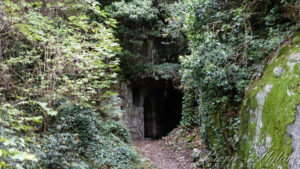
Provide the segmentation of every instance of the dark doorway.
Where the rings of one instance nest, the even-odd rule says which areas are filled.
[[[181,118],[182,100],[182,94],[179,90],[175,89],[172,83],[167,81],[162,81],[148,80],[143,87],[145,89],[144,104],[144,126],[145,130],[144,132],[145,138],[149,138],[158,139],[168,134],[172,129],[176,128],[179,123]]]

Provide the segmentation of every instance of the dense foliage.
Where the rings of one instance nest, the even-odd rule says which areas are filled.
[[[174,81],[175,86],[183,90],[182,116],[181,125],[186,129],[199,127],[202,138],[208,149],[216,152],[217,168],[230,161],[219,158],[234,156],[238,142],[237,131],[240,121],[237,113],[246,88],[250,81],[261,77],[268,57],[297,27],[295,26],[300,19],[298,7],[293,0],[181,0],[108,0],[103,2],[98,0],[2,0],[0,4],[0,154],[0,168],[139,168],[139,159],[136,153],[129,148],[130,139],[127,129],[121,123],[107,119],[108,115],[116,119],[122,117],[121,108],[122,101],[114,90],[117,80],[129,80],[133,82],[143,79],[149,79]],[[69,101],[56,102],[62,97]]]
[[[120,43],[124,50],[120,55],[121,63],[121,75],[130,80],[137,80],[145,78],[164,79],[170,79],[175,82],[181,79],[184,96],[181,125],[187,128],[195,126],[200,126],[202,138],[210,149],[216,151],[218,156],[233,156],[238,142],[237,133],[239,118],[237,112],[246,88],[250,81],[260,77],[264,69],[264,64],[268,59],[268,55],[274,51],[286,37],[292,34],[297,17],[288,14],[295,2],[291,1],[244,1],[234,0],[230,1],[208,0],[163,1],[139,0],[110,2],[105,10],[120,22],[114,34],[120,39]],[[180,73],[181,77],[178,76],[178,56],[189,54],[180,58],[181,66]],[[227,162],[220,160],[219,162]]]
[[[1,116],[0,125],[0,168],[30,168],[34,168],[31,166],[38,162],[38,158],[33,152],[40,149],[39,142],[39,136],[38,132],[42,132],[45,126],[43,124],[45,119],[44,116],[49,115],[56,115],[56,111],[51,109],[47,108],[45,104],[36,102],[22,102],[14,106],[10,104],[1,105],[0,112],[0,118]]]
[[[114,19],[106,19],[102,23],[89,19],[96,16],[106,18],[106,13],[99,9],[98,3],[94,1],[85,1],[81,0],[75,1],[20,1],[16,2],[7,0],[0,2],[1,15],[0,16],[1,47],[0,54],[1,58],[0,69],[1,76],[0,89],[3,98],[9,101],[46,96],[50,98],[57,94],[67,96],[72,99],[84,102],[93,103],[99,102],[102,98],[107,90],[115,83],[116,77],[115,71],[118,67],[118,60],[114,55],[120,51],[119,45],[116,42],[110,27],[114,25]]]
[[[0,124],[1,132],[0,141],[0,168],[35,168],[75,168],[83,168],[90,169],[107,167],[114,168],[139,168],[139,160],[137,155],[127,144],[130,140],[128,131],[122,123],[104,119],[96,112],[91,108],[84,106],[60,101],[54,103],[55,110],[47,108],[45,104],[31,101],[32,102],[21,102],[14,106],[6,104],[0,110],[0,115],[1,119]],[[55,120],[49,121],[48,131],[43,132],[46,121],[45,115],[50,115],[55,116]]]
[[[22,1],[6,0],[0,2],[0,135],[0,168],[34,169],[39,168],[81,168],[139,168],[139,156],[130,148],[130,138],[127,128],[121,123],[107,118],[107,114],[115,114],[119,116],[118,102],[119,98],[112,89],[116,81],[119,60],[114,56],[122,50],[113,35],[112,27],[115,27],[115,20],[107,17],[107,13],[100,9],[98,2],[91,0],[68,0],[46,1],[30,0]],[[57,102],[57,98],[61,98],[63,96],[70,101]],[[78,102],[82,104],[74,104]]]
[[[269,54],[277,48],[287,35],[292,33],[292,21],[284,17],[285,6],[287,2],[283,1],[242,1],[234,0],[230,1],[208,0],[188,0],[183,3],[188,4],[188,14],[186,26],[189,40],[189,48],[192,54],[181,58],[181,80],[186,91],[183,104],[183,125],[188,126],[197,124],[201,125],[200,129],[202,136],[208,147],[216,151],[218,156],[222,157],[227,156],[232,156],[235,150],[238,139],[236,134],[239,122],[237,112],[244,93],[245,88],[251,80],[261,76],[264,68],[264,64]],[[198,109],[191,110],[191,106],[193,102],[197,102]],[[195,120],[195,114],[199,114]]]
[[[119,38],[121,46],[123,47],[123,51],[118,55],[121,60],[120,64],[122,77],[131,80],[137,80],[144,77],[147,74],[155,74],[155,70],[162,72],[163,70],[159,70],[160,68],[164,69],[164,66],[155,66],[164,63],[178,63],[178,55],[186,53],[186,47],[187,43],[183,28],[184,18],[184,10],[179,3],[170,1],[170,2],[163,1],[139,0],[125,1],[123,0],[112,3],[106,7],[106,11],[111,14],[111,17],[117,19],[119,23],[117,28],[115,30],[115,35]],[[170,71],[176,71],[176,66],[174,67],[169,66]],[[151,68],[152,64],[156,67]]]

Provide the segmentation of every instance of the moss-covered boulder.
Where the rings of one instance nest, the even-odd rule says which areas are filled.
[[[259,80],[252,83],[247,90],[247,92],[242,104],[240,112],[241,120],[241,127],[239,132],[240,142],[237,154],[238,160],[234,163],[232,168],[300,168],[300,82],[300,33],[296,33],[289,42],[287,42],[276,52],[266,68],[264,74]]]

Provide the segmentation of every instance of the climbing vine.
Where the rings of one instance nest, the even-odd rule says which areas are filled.
[[[85,169],[92,168],[102,168],[108,166],[112,168],[141,168],[138,156],[129,146],[130,138],[128,129],[122,123],[111,120],[106,120],[102,117],[90,107],[66,102],[64,98],[63,100],[54,100],[53,105],[54,109],[50,108],[48,104],[34,101],[22,102],[14,105],[10,104],[1,105],[0,112],[0,168],[6,169],[25,168],[33,169],[38,168],[59,168],[63,169],[76,168],[81,168]],[[50,122],[48,126],[46,131],[45,126],[46,121]]]
[[[129,146],[130,139],[129,132],[123,124],[109,119],[107,115],[120,113],[115,104],[116,96],[112,89],[116,82],[119,60],[116,56],[121,50],[111,28],[116,26],[116,20],[109,18],[107,13],[100,9],[100,4],[93,0],[45,0],[41,1],[35,0],[25,0],[19,1],[5,0],[0,2],[0,148],[0,169],[14,169],[59,168],[63,169],[76,168],[84,169],[93,168],[141,168],[138,154]]]
[[[294,22],[284,17],[283,12],[286,2],[260,1],[231,1],[207,0],[188,0],[183,2],[188,3],[188,15],[186,24],[189,41],[189,48],[192,54],[181,58],[181,80],[186,91],[183,103],[183,109],[184,115],[182,121],[185,125],[191,116],[185,114],[192,114],[191,103],[197,101],[199,116],[196,116],[199,125],[203,140],[205,141],[209,148],[216,152],[217,157],[232,156],[238,143],[237,132],[239,121],[237,112],[244,93],[245,88],[251,80],[261,76],[264,68],[264,63],[270,53],[279,46],[286,36],[292,32]],[[224,160],[219,160],[216,164],[220,167],[229,161]]]
[[[0,83],[0,91],[8,101],[32,99],[41,97],[41,96],[50,98],[56,95],[63,95],[78,101],[94,104],[100,101],[102,97],[115,81],[119,62],[115,55],[121,50],[115,39],[111,28],[115,22],[113,19],[107,19],[102,22],[97,22],[90,19],[95,16],[106,18],[106,13],[99,8],[99,4],[95,1],[78,1],[74,2],[68,1],[33,1],[35,2],[20,1],[16,2],[7,0],[2,2],[0,7],[1,11],[0,20],[3,26],[0,27],[1,45],[0,55],[2,59],[0,65],[1,80]]]
[[[164,71],[164,66],[156,66],[165,62],[172,70],[169,71],[176,71],[176,66],[171,66],[171,63],[178,63],[178,55],[181,54],[186,53],[187,40],[184,33],[183,25],[185,17],[184,13],[184,9],[180,7],[179,3],[170,1],[170,2],[163,1],[141,0],[126,1],[122,0],[122,1],[113,2],[105,7],[105,11],[111,14],[111,17],[119,21],[117,28],[115,28],[115,35],[119,38],[123,51],[118,55],[120,58],[120,67],[121,69],[120,74],[123,79],[137,80],[146,74],[155,74]]]
[[[197,126],[208,149],[215,152],[216,168],[220,168],[229,162],[229,158],[223,159],[218,157],[230,157],[234,155],[238,142],[237,132],[240,120],[237,114],[247,86],[252,81],[261,77],[269,55],[294,32],[299,21],[299,8],[294,0],[181,0],[110,0],[103,2],[99,0],[21,0],[1,0],[0,5],[0,78],[0,168],[10,168],[14,165],[18,168],[95,168],[99,166],[109,168],[139,168],[139,157],[127,144],[131,141],[127,128],[120,123],[104,118],[109,116],[118,119],[122,117],[121,108],[122,101],[113,89],[118,80],[128,80],[135,81],[148,78],[159,80],[171,81],[184,91],[181,126],[187,129]],[[73,102],[56,103],[58,97]],[[82,104],[72,104],[78,101]]]

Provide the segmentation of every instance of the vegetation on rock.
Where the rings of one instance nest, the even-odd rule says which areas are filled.
[[[297,113],[296,107],[300,102],[299,83],[300,85],[299,72],[299,57],[291,58],[299,53],[300,33],[297,33],[288,43],[284,45],[272,59],[266,69],[262,78],[254,84],[251,84],[243,101],[240,113],[242,121],[241,122],[241,129],[239,132],[239,136],[241,139],[238,150],[238,154],[242,163],[235,164],[238,168],[240,165],[254,167],[261,165],[263,168],[270,165],[266,158],[260,161],[259,161],[257,157],[261,156],[260,149],[265,149],[265,153],[272,154],[273,157],[278,157],[283,153],[282,157],[289,157],[293,149],[291,146],[291,137],[287,137],[287,126],[291,124],[295,121],[295,117]],[[280,166],[284,168],[288,168],[288,160],[281,160],[271,164],[272,169]],[[273,85],[269,92],[265,97],[264,102],[258,97],[259,93],[263,92],[267,85]],[[278,76],[273,71],[278,67],[282,67],[284,71]],[[261,119],[259,123],[257,115],[253,112],[259,111],[259,106],[261,106]],[[252,164],[248,162],[252,160]]]
[[[181,125],[185,133],[198,129],[205,148],[214,153],[208,164],[197,163],[201,167],[223,168],[230,164],[233,156],[240,156],[232,165],[237,164],[255,168],[258,161],[254,161],[251,166],[247,160],[257,159],[259,149],[264,149],[277,155],[284,150],[288,157],[293,150],[291,145],[292,139],[287,137],[287,126],[295,121],[295,106],[299,104],[299,54],[299,32],[292,36],[299,28],[299,2],[292,0],[231,0],[227,1],[215,0],[110,0],[104,1],[92,0],[4,0],[0,2],[0,149],[0,168],[142,168],[138,154],[131,149],[129,131],[122,123],[114,120],[122,118],[121,103],[118,93],[118,82],[127,81],[134,83],[143,79],[165,80],[173,83],[175,87],[183,92]],[[273,167],[288,167],[288,162]],[[261,164],[267,166],[268,162],[262,159]],[[282,45],[281,49],[275,52]]]
[[[187,0],[188,5],[187,32],[189,40],[189,48],[192,54],[181,58],[181,78],[182,84],[187,92],[185,92],[183,110],[183,123],[186,127],[197,122],[200,127],[202,138],[207,144],[209,149],[213,150],[216,154],[218,160],[216,166],[220,167],[229,162],[230,157],[226,159],[220,157],[229,157],[233,155],[237,148],[240,117],[238,113],[239,106],[243,98],[245,89],[251,80],[255,80],[261,76],[263,72],[265,63],[268,58],[269,54],[273,52],[288,35],[292,34],[295,28],[292,21],[285,18],[282,12],[285,8],[288,2],[284,1],[280,2],[276,1],[226,1],[226,2],[214,0]],[[195,101],[198,106],[198,110],[191,110],[191,106]],[[197,121],[190,117],[198,117]],[[194,114],[199,114],[198,116],[194,116]]]
[[[121,0],[113,3],[105,7],[105,11],[111,14],[111,17],[117,19],[119,23],[115,31],[115,35],[119,38],[121,46],[123,50],[118,56],[120,57],[121,77],[131,80],[140,80],[145,74],[149,76],[156,76],[156,72],[160,72],[164,71],[166,65],[168,64],[170,71],[176,72],[176,62],[178,65],[178,55],[183,54],[187,52],[187,40],[184,32],[183,25],[185,21],[185,10],[180,3],[176,2],[144,0],[136,0],[128,1]],[[175,66],[171,67],[173,63]]]

